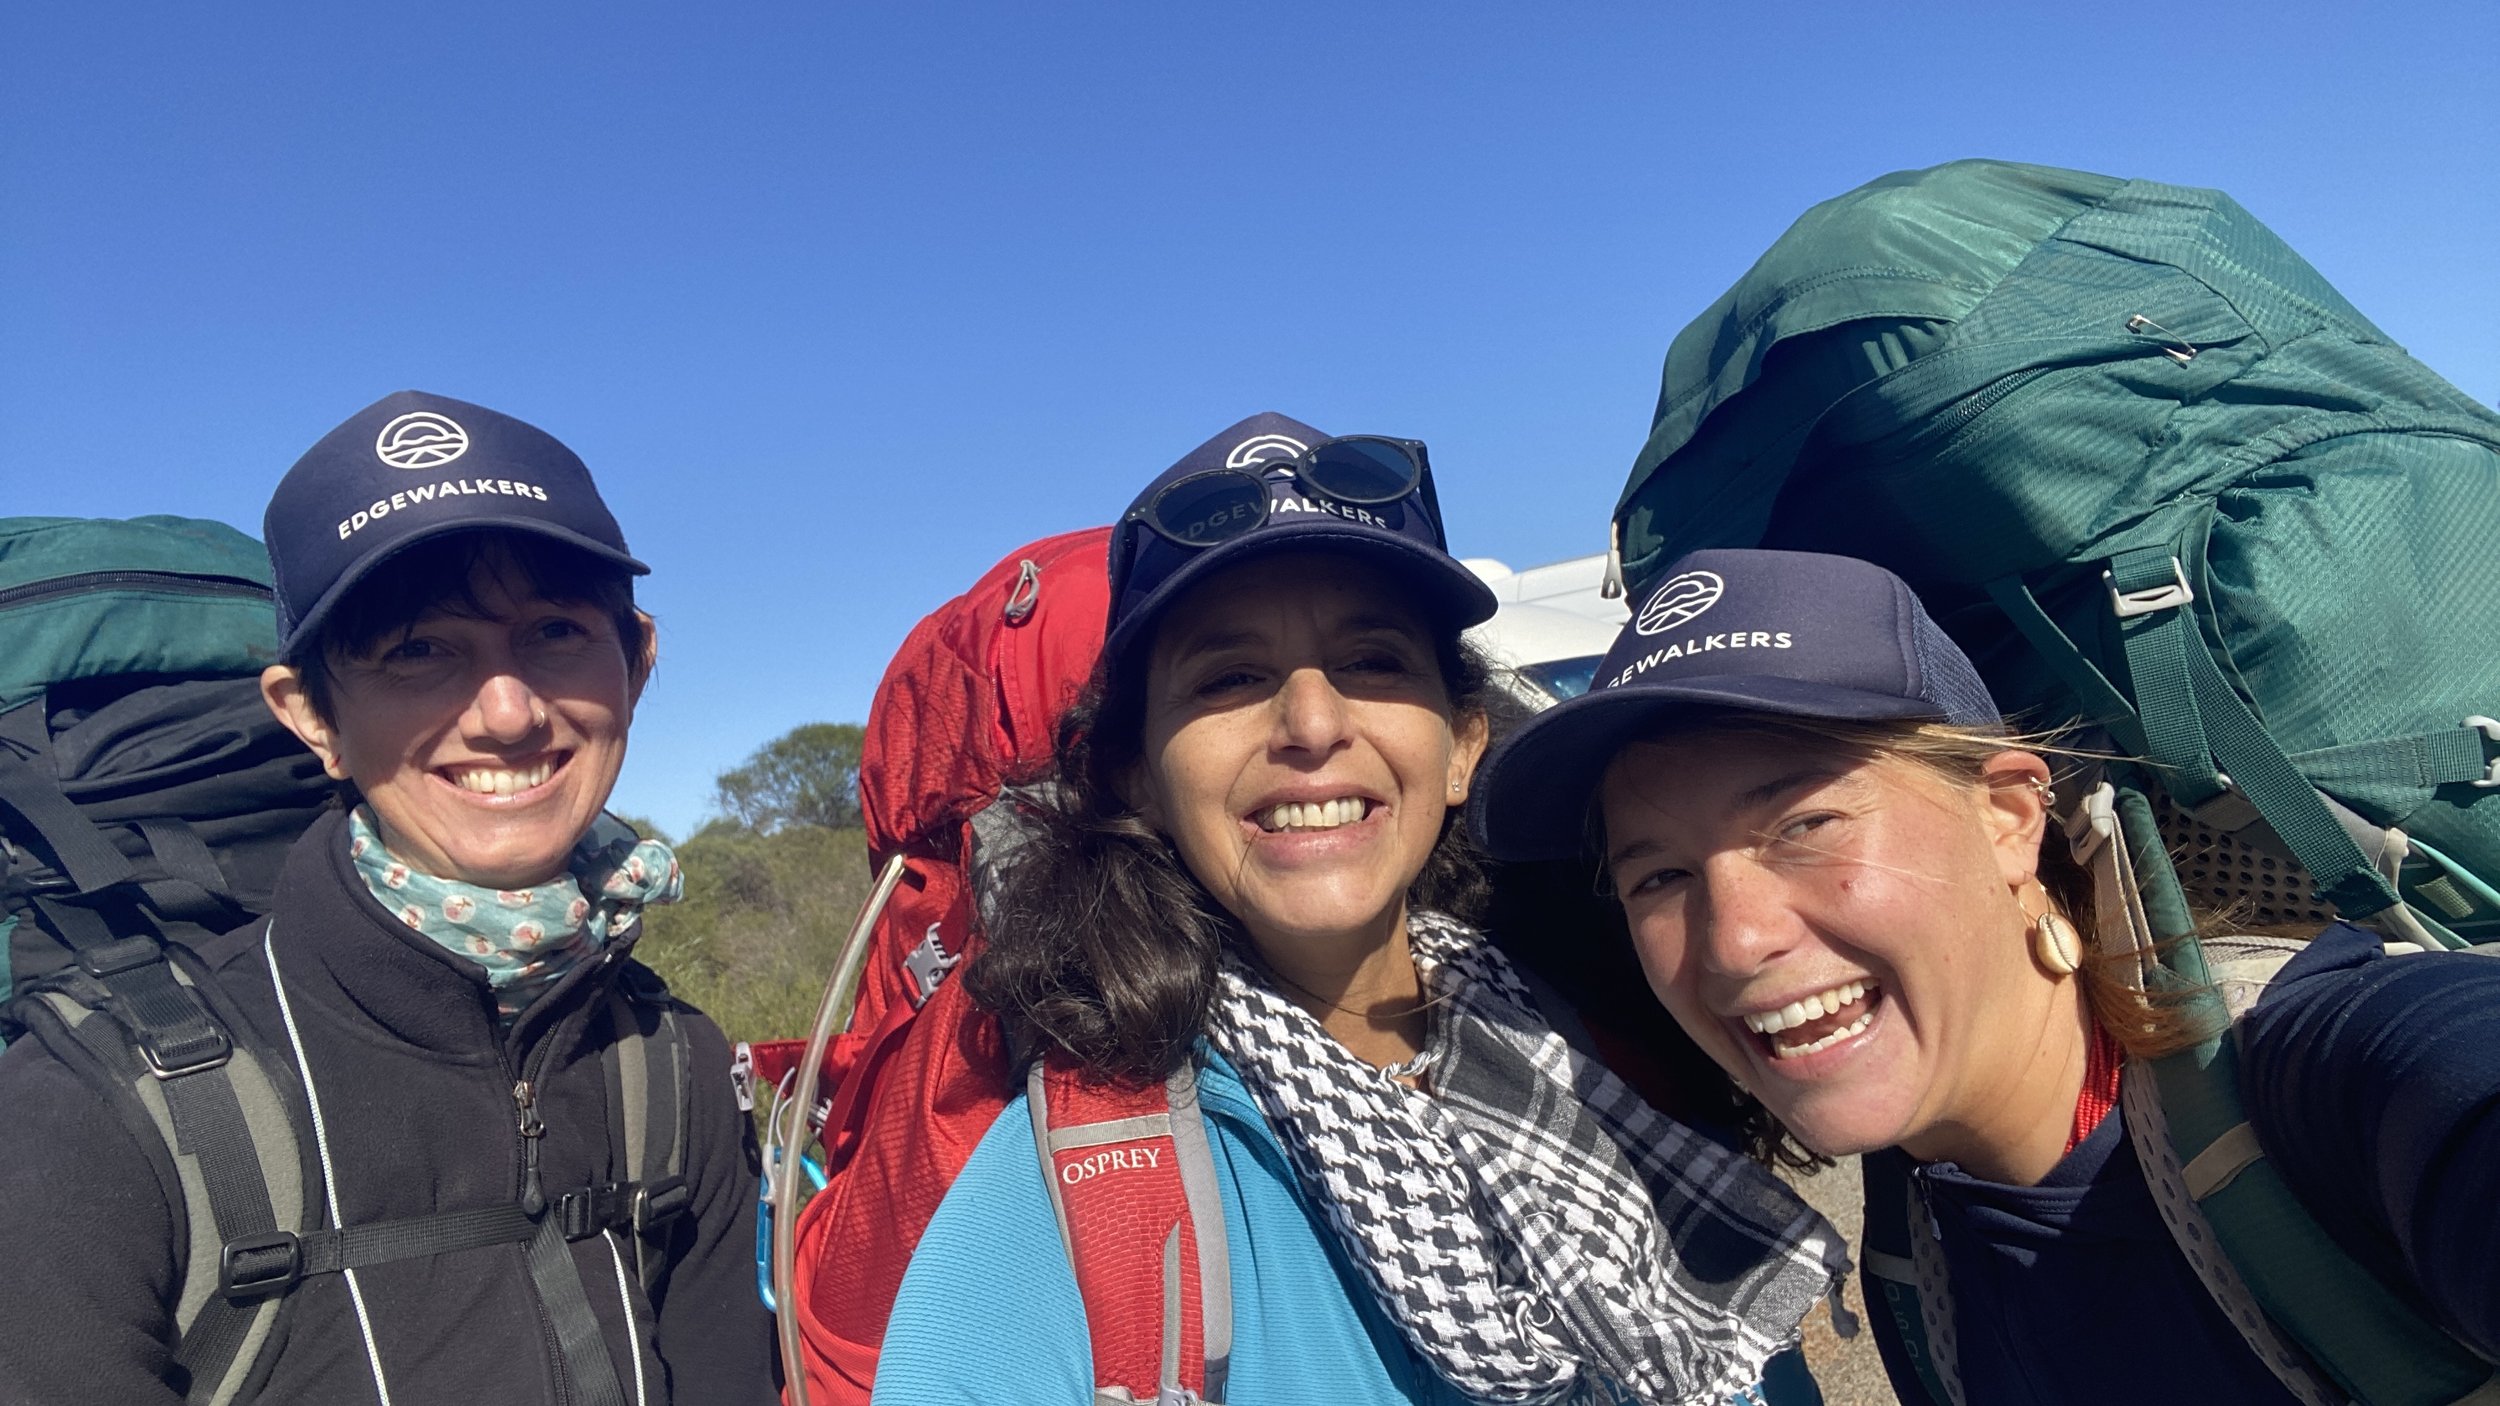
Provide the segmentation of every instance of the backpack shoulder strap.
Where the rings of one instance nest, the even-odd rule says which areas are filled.
[[[2377,1406],[2424,1406],[2500,1402],[2500,1376],[2352,1259],[2312,1217],[2267,1158],[2241,1102],[2236,1045],[2228,1032],[2198,1048],[2152,1061],[2130,1060],[2122,1078],[2122,1103],[2131,1140],[2165,1223],[2190,1266],[2249,1346],[2294,1395],[2315,1406],[2338,1406],[2349,1399]],[[2209,972],[2234,1021],[2245,1013],[2301,943],[2278,938],[2205,939]]]
[[[119,1110],[136,1135],[161,1145],[176,1170],[187,1242],[177,1247],[184,1270],[174,1306],[179,1362],[192,1377],[188,1402],[222,1406],[239,1399],[273,1330],[280,1298],[258,1291],[253,1250],[286,1242],[307,1223],[309,1208],[290,1072],[282,1061],[231,1035],[228,1024],[210,1011],[202,983],[151,938],[132,938],[81,948],[80,965],[30,991],[18,1007],[35,1036]]]
[[[1193,1072],[1186,1064],[1162,1085],[1119,1084],[1096,1079],[1056,1060],[1036,1061],[1028,1077],[1028,1097],[1044,1178],[1086,1309],[1094,1362],[1097,1406],[1150,1401],[1162,1406],[1220,1402],[1231,1345],[1230,1274],[1223,1212]]]
[[[23,993],[16,1007],[35,1038],[104,1095],[137,1135],[164,1148],[184,1197],[183,1280],[176,1298],[177,1361],[191,1377],[192,1406],[228,1406],[246,1394],[286,1296],[303,1278],[500,1244],[529,1244],[542,1293],[556,1280],[576,1284],[563,1244],[611,1229],[633,1231],[647,1286],[662,1257],[640,1253],[691,1200],[682,1172],[689,1086],[687,1042],[672,1001],[656,978],[619,998],[634,1037],[612,1043],[633,1050],[638,1097],[628,1100],[628,1181],[553,1196],[539,1216],[511,1204],[313,1230],[320,1198],[307,1179],[299,1074],[279,1052],[260,1050],[214,1008],[214,988],[153,937],[96,942],[87,921],[102,915],[66,904],[45,911],[78,946],[79,964]]]
[[[1884,1149],[1862,1157],[1864,1228],[1861,1260],[1866,1276],[1870,1313],[1890,1328],[1892,1341],[1916,1378],[1917,1400],[1903,1392],[1907,1406],[1962,1406],[1956,1363],[1951,1356],[1949,1321],[1939,1321],[1940,1332],[1930,1333],[1929,1319],[1950,1320],[1950,1298],[1938,1265],[1924,1264],[1917,1241],[1932,1237],[1911,1175],[1914,1163],[1898,1149]],[[1922,1289],[1922,1268],[1936,1275],[1936,1281]]]
[[[675,1002],[661,977],[640,963],[627,962],[611,989],[616,1035],[603,1052],[613,1103],[621,1115],[626,1186],[631,1187],[627,1222],[632,1234],[638,1276],[647,1294],[666,1265],[664,1243],[670,1222],[691,1203],[691,1188],[684,1175],[692,1086],[691,1052]]]

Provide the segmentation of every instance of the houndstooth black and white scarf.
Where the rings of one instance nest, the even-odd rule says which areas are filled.
[[[1508,960],[1469,928],[1432,914],[1410,919],[1410,946],[1434,1004],[1428,1095],[1399,1083],[1354,1056],[1250,966],[1228,958],[1210,1039],[1240,1073],[1345,1250],[1411,1345],[1469,1398],[1498,1403],[1603,1402],[1716,1403],[1755,1384],[1768,1358],[1797,1339],[1801,1318],[1849,1269],[1838,1232],[1762,1168],[1653,1110],[1606,1068],[1572,1050],[1540,1015]]]

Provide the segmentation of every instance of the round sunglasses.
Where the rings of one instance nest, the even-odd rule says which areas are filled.
[[[1267,477],[1281,468],[1311,495],[1348,505],[1365,506],[1395,502],[1415,492],[1430,471],[1422,441],[1358,435],[1325,440],[1291,457],[1204,471],[1173,481],[1129,514],[1129,518],[1183,548],[1204,549],[1235,538],[1264,525],[1273,507]]]

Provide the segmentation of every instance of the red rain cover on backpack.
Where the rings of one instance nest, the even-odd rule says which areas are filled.
[[[809,1359],[808,1386],[813,1403],[866,1403],[888,1315],[919,1236],[972,1150],[1014,1092],[1001,1030],[946,973],[978,949],[973,868],[975,818],[1016,801],[1001,792],[1048,770],[1060,716],[1079,694],[1100,649],[1108,608],[1107,527],[1049,537],[1008,556],[966,592],[929,615],[906,638],[879,685],[866,729],[858,784],[872,871],[897,852],[908,856],[906,877],[878,921],[849,1029],[829,1050],[821,1083],[833,1096],[823,1135],[829,1180],[798,1219],[795,1297]]]

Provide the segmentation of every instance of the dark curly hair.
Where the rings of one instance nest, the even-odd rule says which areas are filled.
[[[1227,945],[1247,941],[1238,924],[1191,875],[1166,837],[1146,822],[1122,795],[1118,780],[1142,760],[1146,708],[1143,651],[1131,650],[1125,663],[1101,662],[1084,693],[1059,724],[1055,762],[1057,805],[1029,807],[1032,835],[1016,849],[986,917],[986,946],[964,974],[974,998],[1004,1021],[1011,1048],[1026,1060],[1053,1046],[1066,1051],[1090,1071],[1114,1078],[1161,1081],[1182,1065],[1205,1030],[1214,1001],[1220,957]],[[1453,810],[1408,894],[1409,905],[1472,919],[1485,901],[1486,881],[1459,811]],[[1433,641],[1453,717],[1503,710],[1489,661],[1450,627]]]

